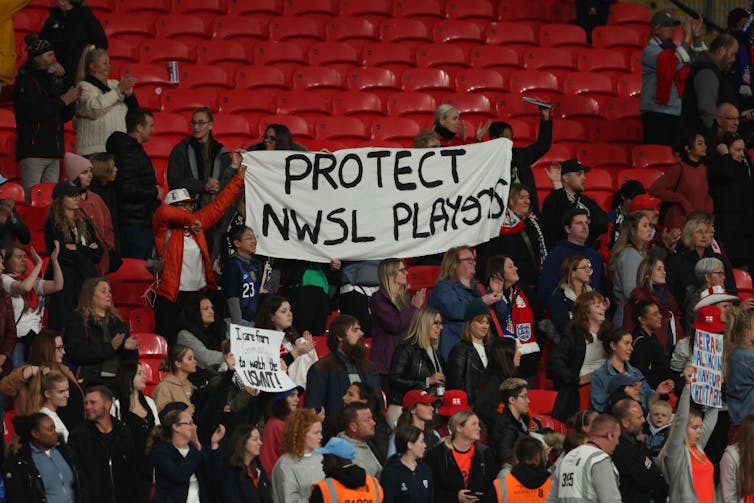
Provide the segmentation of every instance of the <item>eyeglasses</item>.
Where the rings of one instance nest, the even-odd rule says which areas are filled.
[[[62,346],[56,346],[53,348],[57,351],[61,351],[64,350],[64,346],[60,345]]]
[[[466,262],[471,264],[475,264],[476,263],[476,259],[472,257],[467,257],[469,258],[465,258],[459,259],[459,262]]]
[[[433,320],[433,325],[438,326],[442,326],[443,324],[443,322],[441,321],[436,321],[438,320],[434,321]]]
[[[521,395],[517,395],[516,398],[521,398],[525,400],[529,400],[529,395],[527,394],[519,394]]]
[[[576,267],[577,270],[581,270],[592,271],[593,269],[592,265],[586,265],[584,266]]]
[[[188,421],[190,422],[177,422],[176,425],[181,426],[186,425],[190,426],[194,426],[196,424],[192,421]]]
[[[264,141],[276,142],[276,136],[275,136],[266,135],[262,137]]]
[[[247,240],[253,242],[257,242],[257,238],[252,236],[250,237],[245,237],[240,239],[240,241],[245,241]]]
[[[192,127],[197,127],[195,126],[203,127],[211,123],[211,121],[193,121],[193,119],[190,123]]]
[[[710,274],[719,274],[724,276],[725,274],[725,272],[723,271],[714,271]]]

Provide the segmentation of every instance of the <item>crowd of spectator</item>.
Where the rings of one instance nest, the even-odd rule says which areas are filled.
[[[111,80],[107,38],[98,20],[82,0],[58,0],[39,36],[26,36],[26,61],[17,74],[13,96],[22,187],[56,181],[43,235],[49,261],[46,269],[13,205],[0,200],[0,398],[14,401],[14,439],[3,454],[5,501],[236,503],[361,501],[462,503],[536,501],[747,501],[754,497],[754,300],[738,297],[733,269],[749,271],[754,263],[754,166],[748,151],[754,108],[751,87],[751,37],[754,15],[740,8],[729,13],[728,30],[703,43],[701,16],[679,22],[666,12],[654,13],[642,59],[641,111],[645,142],[671,145],[680,157],[650,187],[628,181],[616,193],[609,212],[585,193],[591,168],[571,158],[547,166],[548,187],[536,186],[532,166],[550,150],[553,134],[552,109],[540,104],[538,138],[529,146],[512,148],[510,193],[498,236],[477,246],[456,245],[438,256],[318,263],[257,255],[258,234],[246,224],[244,151],[305,151],[284,125],[270,124],[261,141],[242,149],[227,148],[213,136],[213,110],[202,106],[191,112],[190,133],[169,152],[166,194],[144,147],[160,124],[138,103],[139,82],[129,74]],[[120,268],[124,258],[145,260],[154,276],[155,330],[169,346],[155,388],[147,392],[147,376],[159,371],[139,359],[140,342],[114,303],[109,274]],[[274,394],[243,383],[228,338],[229,323],[283,332],[279,364],[296,386]],[[415,148],[440,148],[515,136],[507,122],[481,122],[471,138],[455,105],[438,106],[432,129],[416,135]],[[692,398],[697,330],[723,335],[723,409],[701,405]],[[612,0],[577,1],[578,20],[587,33],[605,23]],[[410,289],[408,272],[413,265],[436,265],[437,280],[431,288]],[[533,396],[548,378],[555,391],[551,411],[538,411]],[[77,153],[64,152],[64,123],[74,121]],[[62,158],[66,180],[58,181]]]

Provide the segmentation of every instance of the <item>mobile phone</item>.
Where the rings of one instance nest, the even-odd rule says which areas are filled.
[[[466,494],[473,496],[480,497],[484,496],[485,493],[478,491],[474,491],[468,490],[467,489]]]

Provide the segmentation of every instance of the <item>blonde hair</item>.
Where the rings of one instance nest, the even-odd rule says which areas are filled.
[[[673,410],[671,405],[668,401],[664,400],[658,400],[651,404],[649,409],[650,413],[657,409],[664,409],[672,414],[672,410]]]
[[[642,219],[648,219],[647,215],[642,211],[638,211],[627,214],[620,226],[620,232],[618,237],[615,242],[609,264],[610,271],[615,272],[617,265],[617,260],[620,254],[628,248],[633,248],[639,252],[642,256],[646,256],[646,251],[638,241],[638,228]]]
[[[730,357],[734,349],[753,347],[749,340],[750,335],[754,327],[754,314],[752,311],[743,309],[737,306],[733,306],[727,310],[727,320],[724,331],[723,356],[723,377],[727,378],[728,374]]]
[[[653,275],[658,263],[665,263],[660,259],[650,255],[645,258],[639,265],[637,271],[637,279],[636,286],[652,292],[654,286],[652,279]]]
[[[703,224],[708,226],[713,225],[713,221],[712,216],[708,213],[700,211],[689,213],[682,234],[681,240],[686,247],[691,247],[691,237],[699,226]]]
[[[83,50],[78,63],[76,71],[76,83],[83,81],[90,75],[89,66],[103,54],[107,54],[107,49],[99,48],[92,44],[88,44]]]
[[[474,412],[465,410],[456,411],[449,419],[447,427],[448,426],[449,435],[442,440],[448,449],[453,449],[452,443],[457,434],[457,428],[460,426],[464,426],[472,416],[476,416]]]
[[[109,182],[115,167],[114,156],[106,152],[93,154],[89,159],[92,165],[92,169],[93,181],[96,181],[98,185],[104,186]]]
[[[406,339],[415,345],[423,349],[431,347],[436,351],[438,349],[439,341],[435,341],[430,338],[429,334],[435,319],[440,313],[435,309],[428,307],[422,307],[417,310],[411,320]]]
[[[405,286],[399,286],[395,281],[395,275],[403,264],[405,268],[404,262],[400,259],[394,258],[389,258],[381,261],[378,266],[377,273],[378,281],[380,286],[387,294],[391,302],[397,309],[402,310],[409,306]]]
[[[440,126],[440,122],[444,119],[454,110],[458,110],[457,107],[447,103],[445,103],[438,106],[435,111],[434,116],[434,127]]]
[[[467,250],[473,253],[471,247],[467,245],[463,245],[461,246],[453,247],[447,250],[444,255],[440,267],[440,271],[438,281],[445,280],[456,281],[458,278],[457,273],[459,262],[459,255],[462,250]]]

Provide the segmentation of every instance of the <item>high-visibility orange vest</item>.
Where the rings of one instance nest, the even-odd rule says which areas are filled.
[[[548,478],[544,484],[538,488],[530,489],[521,484],[513,475],[509,474],[505,477],[508,503],[527,503],[544,502],[548,495],[551,483],[551,479]],[[494,484],[498,503],[503,503],[503,497],[500,479],[496,478]]]
[[[313,484],[312,489],[318,486],[325,502],[334,503],[382,503],[382,489],[377,479],[367,474],[365,486],[359,488],[353,489],[347,487],[338,481],[330,477]]]

